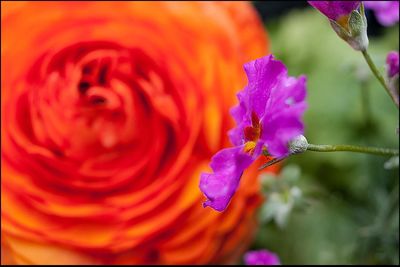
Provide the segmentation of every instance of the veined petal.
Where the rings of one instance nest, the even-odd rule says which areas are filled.
[[[245,64],[244,66],[248,79],[248,86],[244,90],[244,95],[243,99],[246,107],[247,107],[246,112],[247,117],[250,117],[253,111],[260,117],[264,116],[265,106],[269,98],[274,87],[279,81],[282,76],[287,75],[287,70],[282,62],[274,59],[272,55],[264,57]]]
[[[208,199],[203,205],[205,207],[209,206],[218,211],[222,211],[225,210],[231,199],[236,191],[239,184],[242,173],[254,160],[252,156],[244,152],[244,145],[235,147],[223,149],[213,156],[213,157],[210,165],[214,173],[202,173],[200,180],[200,190],[206,195]]]
[[[237,127],[233,129],[229,132],[230,141],[235,145],[239,145],[243,144],[244,137],[243,134],[244,128],[251,125],[251,116],[253,112],[260,118],[264,115],[266,105],[273,89],[279,82],[279,80],[287,74],[286,68],[282,62],[274,59],[272,55],[271,55],[246,63],[244,66],[248,79],[248,85],[241,91],[237,95],[239,101],[239,105],[231,109],[231,113],[237,123]]]

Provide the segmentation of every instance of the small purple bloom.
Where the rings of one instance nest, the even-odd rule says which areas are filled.
[[[391,26],[398,22],[399,20],[399,1],[364,1],[364,4],[366,8],[374,10],[375,15],[380,24],[384,25],[385,26]]]
[[[348,43],[351,47],[357,51],[364,51],[367,49],[369,42],[367,32],[367,21],[364,13],[362,9],[358,10],[358,9],[362,1],[308,1],[309,4],[318,10],[328,18],[331,26],[338,36]]]
[[[337,21],[341,17],[349,15],[352,11],[357,9],[362,1],[308,1],[309,4],[318,10],[327,17],[331,20]]]
[[[231,113],[238,125],[228,133],[234,147],[224,149],[215,154],[211,160],[211,167],[214,173],[201,173],[200,189],[209,199],[202,205],[205,207],[209,206],[218,211],[225,210],[238,187],[242,173],[256,158],[262,154],[262,150],[266,148],[269,154],[277,158],[284,157],[289,154],[288,143],[297,136],[303,134],[304,128],[302,120],[302,116],[307,106],[305,101],[306,93],[306,79],[304,75],[297,78],[287,76],[287,70],[283,63],[274,59],[272,55],[270,55],[245,64],[244,68],[248,77],[248,85],[238,93],[239,105],[231,109]]]
[[[399,52],[395,51],[392,51],[388,53],[386,60],[388,77],[390,78],[394,76],[399,73]]]
[[[389,52],[386,59],[387,75],[387,81],[389,90],[396,105],[399,107],[399,52],[397,51],[393,51]]]
[[[280,265],[280,261],[277,255],[267,250],[263,249],[264,250],[250,251],[244,254],[244,261],[246,265]]]

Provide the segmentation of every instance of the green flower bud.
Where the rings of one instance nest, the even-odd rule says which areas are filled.
[[[330,23],[335,32],[344,40],[354,49],[358,51],[363,51],[367,49],[369,42],[367,32],[367,22],[364,11],[363,6],[361,9],[361,14],[358,10],[354,10],[346,17],[347,21],[346,20],[344,24],[340,24],[336,21],[330,19]]]

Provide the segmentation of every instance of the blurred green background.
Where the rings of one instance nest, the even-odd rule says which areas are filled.
[[[399,264],[399,169],[386,170],[383,164],[389,159],[384,157],[346,152],[323,153],[317,152],[307,152],[290,158],[283,164],[300,169],[299,179],[292,183],[302,191],[301,200],[294,207],[286,219],[286,224],[281,225],[272,219],[262,224],[251,249],[266,248],[278,254],[283,264]],[[318,12],[310,7],[299,9],[292,9],[282,15],[266,20],[266,26],[269,36],[272,54],[287,65],[290,75],[295,76],[305,74],[308,78],[308,99],[309,107],[305,115],[306,135],[309,142],[315,144],[351,144],[398,148],[399,144],[396,129],[399,125],[399,112],[389,97],[370,71],[360,52],[356,52],[336,35],[325,18]],[[398,25],[381,29],[379,35],[370,36],[369,54],[380,69],[385,74],[384,64],[388,51],[399,49],[399,29]]]

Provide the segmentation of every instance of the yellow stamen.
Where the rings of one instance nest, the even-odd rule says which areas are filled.
[[[256,142],[252,141],[249,141],[245,143],[244,152],[252,154],[256,145]]]

